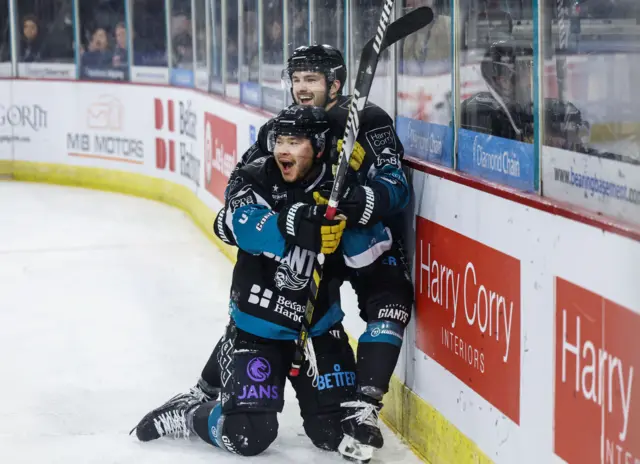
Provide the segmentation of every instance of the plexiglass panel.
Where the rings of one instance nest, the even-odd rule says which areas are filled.
[[[167,19],[164,0],[131,0],[131,23],[133,27],[133,51],[131,75],[131,80],[135,81],[164,84],[168,83],[169,78],[168,65],[167,30]]]
[[[209,16],[211,35],[211,48],[210,91],[219,94],[224,94],[222,64],[223,66],[223,37],[222,4],[224,0],[210,0]]]
[[[193,0],[195,9],[193,25],[194,25],[195,50],[194,55],[195,60],[194,64],[195,80],[196,87],[202,90],[207,90],[209,86],[209,82],[207,52],[207,21],[206,0]]]
[[[240,75],[240,99],[243,103],[255,106],[261,106],[261,91],[259,81],[259,33],[258,0],[244,0],[243,23],[243,34],[242,38],[243,44],[242,57],[242,63]]]
[[[542,174],[544,195],[571,202],[597,212],[640,223],[640,95],[637,84],[640,73],[640,2],[633,0],[606,2],[559,0],[546,5],[542,29],[544,78],[542,82],[544,135],[542,151]]]
[[[397,106],[396,129],[404,147],[406,155],[448,166],[453,166],[453,129],[450,124],[452,120],[452,59],[451,54],[452,48],[450,3],[442,1],[436,2],[429,0],[404,0],[401,11],[403,15],[418,7],[431,6],[434,12],[434,20],[428,25],[400,42],[397,69]]]
[[[227,0],[227,15],[226,19],[227,23],[227,46],[226,50],[227,58],[227,64],[226,95],[235,99],[239,99],[240,95],[239,78],[239,72],[240,68],[239,61],[239,53],[241,41],[240,33],[244,33],[239,28],[239,2],[231,0]]]
[[[194,48],[193,25],[193,16],[191,0],[171,0],[170,32],[171,38],[172,51],[170,67],[170,81],[172,85],[187,87],[191,87],[195,86],[194,64],[195,53]]]
[[[11,64],[11,39],[9,5],[8,0],[0,0],[0,77],[6,77],[11,76],[12,69]]]
[[[79,29],[81,45],[79,56],[79,75],[81,79],[94,80],[123,81],[129,80],[129,61],[125,6],[124,0],[116,0],[97,3],[93,0],[78,0],[79,10]]]
[[[62,0],[55,2],[38,2],[34,0],[24,0],[16,3],[18,42],[18,74],[22,77],[41,78],[72,79],[76,77],[76,70],[73,44],[74,38],[72,0]]]
[[[460,103],[457,164],[459,170],[519,189],[533,192],[537,190],[536,167],[538,163],[534,148],[533,69],[532,71],[534,30],[532,0],[463,0],[458,18],[461,34],[459,43],[460,55]]]
[[[264,1],[263,16],[264,21],[262,42],[263,46],[262,87],[261,97],[262,101],[262,108],[275,113],[281,110],[285,105],[285,92],[281,83],[281,72],[283,68],[284,58],[283,17],[283,7],[282,0],[271,0]]]
[[[353,89],[363,47],[366,42],[375,36],[381,15],[383,0],[351,0],[351,31],[350,36],[352,41],[351,50],[352,54],[349,60],[348,69],[351,85],[349,89]],[[370,94],[370,101],[385,109],[390,115],[394,115],[395,93],[392,78],[395,71],[394,64],[390,61],[391,57],[390,50],[386,49],[380,56],[373,85]],[[338,21],[337,14],[341,11],[337,9],[334,15],[334,21]]]

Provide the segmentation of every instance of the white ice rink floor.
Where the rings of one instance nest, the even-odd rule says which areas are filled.
[[[143,444],[127,434],[145,413],[195,383],[226,323],[232,264],[197,228],[183,212],[159,203],[127,196],[84,189],[5,181],[0,183],[0,464],[65,464],[85,463],[180,464],[249,462],[247,458],[231,455],[199,441],[165,439]],[[294,393],[288,387],[277,440],[266,453],[249,461],[284,463],[345,463],[337,454],[316,450],[303,432]],[[421,461],[385,427],[385,447],[371,462],[412,464]]]

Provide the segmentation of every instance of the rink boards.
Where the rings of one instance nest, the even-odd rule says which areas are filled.
[[[408,168],[414,192],[413,213],[408,220],[407,235],[417,303],[384,410],[387,423],[401,433],[418,453],[433,463],[533,463],[548,462],[640,464],[640,354],[640,232],[607,222],[578,210],[481,182],[443,168],[412,163]],[[250,146],[268,115],[192,90],[158,86],[72,82],[6,81],[0,81],[0,172],[21,180],[61,183],[122,192],[157,199],[184,209],[232,260],[235,252],[215,239],[211,226],[216,211],[221,207],[225,183],[239,156]],[[347,329],[356,340],[364,326],[357,316],[355,296],[349,287],[343,292]]]

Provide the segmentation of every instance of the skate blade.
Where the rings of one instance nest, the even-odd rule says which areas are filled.
[[[374,447],[364,444],[345,434],[338,448],[339,453],[346,459],[360,463],[368,463],[373,456]]]

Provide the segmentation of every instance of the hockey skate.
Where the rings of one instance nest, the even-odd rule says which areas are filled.
[[[197,385],[187,392],[178,394],[170,399],[161,406],[146,414],[134,429],[131,430],[130,435],[135,429],[137,438],[141,441],[145,442],[157,439],[165,436],[169,436],[173,438],[189,438],[191,431],[192,416],[191,412],[197,407],[208,401],[216,399],[206,393]]]
[[[384,441],[378,423],[378,416],[381,406],[380,402],[364,394],[359,394],[357,400],[343,403],[340,405],[348,410],[346,416],[343,420],[342,425],[344,436],[338,448],[339,453],[346,459],[358,462],[367,463],[371,460],[374,450],[383,447]]]

